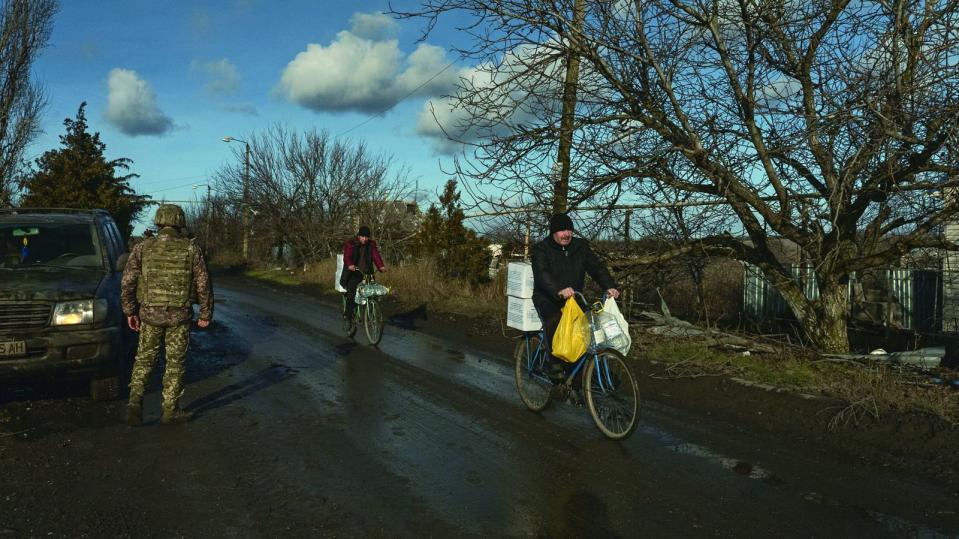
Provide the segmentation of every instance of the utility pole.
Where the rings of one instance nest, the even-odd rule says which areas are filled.
[[[582,34],[585,17],[585,0],[575,0],[573,10],[573,19],[571,29],[567,37],[568,47],[565,78],[563,90],[563,104],[560,127],[560,136],[557,160],[560,166],[559,177],[554,185],[553,206],[553,213],[565,213],[568,208],[568,200],[571,152],[573,129],[577,99],[577,89],[580,66],[579,44],[582,39]]]
[[[206,239],[208,256],[212,257],[212,247],[211,224],[213,216],[213,212],[211,194],[211,187],[209,183],[207,183],[207,200]]]
[[[244,262],[249,262],[249,205],[250,154],[250,147],[248,142],[231,136],[227,136],[222,139],[226,143],[233,142],[241,142],[245,145],[244,154],[243,200],[242,217],[241,225],[242,227],[242,254]]]
[[[250,209],[249,192],[250,162],[250,148],[249,143],[244,141],[245,149],[245,169],[243,191],[243,203],[242,226],[243,230],[242,251],[244,262],[249,262],[249,213]]]

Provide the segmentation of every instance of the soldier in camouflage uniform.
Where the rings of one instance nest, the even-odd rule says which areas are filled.
[[[134,426],[142,425],[142,402],[144,391],[162,342],[165,346],[166,367],[163,378],[161,424],[186,422],[191,414],[179,408],[179,400],[182,395],[186,354],[188,349],[190,324],[193,316],[192,302],[200,305],[198,327],[206,329],[213,317],[213,294],[202,251],[185,235],[185,214],[179,206],[165,203],[158,208],[154,220],[158,230],[156,236],[147,238],[133,248],[123,273],[121,285],[121,301],[130,329],[140,332],[139,343],[130,382],[130,397],[127,410],[127,423]]]

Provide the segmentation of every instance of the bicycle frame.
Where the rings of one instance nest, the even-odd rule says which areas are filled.
[[[612,388],[612,377],[606,362],[600,363],[600,352],[602,348],[595,342],[595,332],[598,328],[596,322],[594,308],[588,307],[590,341],[587,347],[587,351],[573,363],[574,367],[562,383],[569,384],[585,366],[591,356],[596,365],[597,380],[601,389]],[[523,337],[526,342],[528,363],[527,368],[533,370],[533,363],[540,354],[547,352],[545,330],[541,329],[537,332],[526,332]],[[540,342],[536,350],[532,354],[530,348],[530,337],[539,335]],[[585,302],[585,298],[578,292],[574,292]]]

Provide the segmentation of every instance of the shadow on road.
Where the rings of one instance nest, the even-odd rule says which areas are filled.
[[[405,312],[393,314],[387,321],[392,324],[403,329],[410,330],[416,329],[416,320],[428,320],[427,305],[422,303],[420,306]]]
[[[192,329],[190,348],[187,358],[185,384],[191,384],[216,375],[220,372],[243,362],[250,356],[250,350],[241,344],[240,340],[230,336],[231,331],[229,327],[221,322],[216,322],[207,330]],[[89,374],[81,375],[31,376],[0,381],[0,405],[19,402],[28,403],[34,401],[62,401],[74,399],[84,399],[89,397]],[[159,392],[162,387],[161,379],[165,368],[164,352],[161,347],[147,386],[148,393]],[[121,400],[128,396],[128,387],[136,344],[134,339],[134,349],[121,376]]]
[[[237,401],[261,390],[283,381],[295,375],[299,371],[285,365],[274,363],[242,381],[224,387],[206,396],[192,402],[184,409],[193,413],[195,417],[199,416],[214,409],[222,407]]]

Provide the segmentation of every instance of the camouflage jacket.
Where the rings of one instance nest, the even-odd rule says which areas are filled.
[[[121,284],[121,303],[124,314],[128,316],[138,314],[144,323],[159,326],[174,326],[191,320],[193,315],[192,307],[158,307],[140,306],[137,299],[137,287],[142,274],[143,242],[133,247],[123,273]],[[200,249],[195,249],[192,264],[192,295],[200,306],[199,319],[210,321],[213,316],[213,295],[212,286],[204,257]],[[163,228],[157,236],[158,241],[164,241],[164,238],[179,237],[179,233],[173,228]]]

